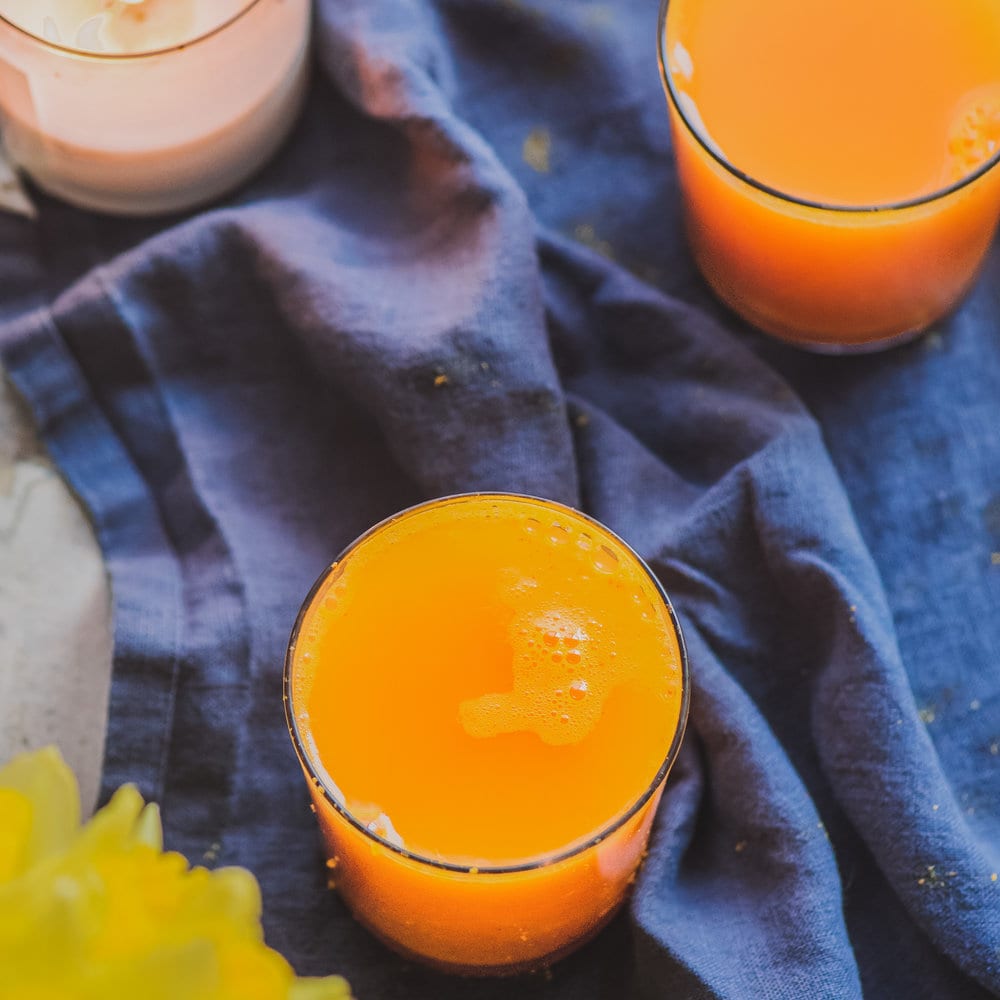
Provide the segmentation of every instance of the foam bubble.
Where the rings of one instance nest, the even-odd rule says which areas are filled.
[[[559,523],[553,523],[550,528],[549,540],[554,544],[565,544],[569,539],[572,533],[571,528]]]
[[[513,686],[511,691],[490,693],[461,703],[459,710],[459,720],[470,736],[485,738],[516,732],[533,732],[550,745],[568,745],[583,740],[599,721],[605,699],[620,680],[607,666],[610,643],[582,612],[568,608],[550,608],[544,611],[524,610],[516,615],[509,632],[513,655]],[[575,662],[574,672],[584,661],[605,666],[595,672],[603,681],[593,687],[579,678],[567,686],[564,670],[566,658],[571,655]],[[549,654],[540,658],[538,650]]]
[[[512,657],[510,690],[488,692],[461,702],[458,713],[461,726],[473,738],[488,738],[517,733],[532,733],[551,746],[564,746],[582,742],[596,726],[613,691],[642,671],[627,657],[618,657],[615,639],[594,612],[607,606],[614,620],[628,620],[631,627],[650,627],[648,609],[644,623],[629,598],[634,593],[639,596],[642,572],[611,540],[556,519],[528,517],[521,523],[525,532],[536,536],[537,541],[526,541],[534,558],[540,544],[559,545],[558,557],[551,548],[550,555],[503,573],[499,582],[502,599],[512,611],[507,631]],[[532,579],[532,588],[523,586],[524,579]]]
[[[619,562],[617,554],[609,546],[602,544],[599,549],[593,560],[593,568],[599,572],[605,574],[612,574],[617,571]]]

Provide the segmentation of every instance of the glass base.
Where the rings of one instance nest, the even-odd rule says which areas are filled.
[[[812,335],[807,331],[801,332],[769,317],[746,303],[737,301],[720,282],[716,281],[710,269],[704,266],[696,254],[696,262],[704,279],[719,300],[735,313],[760,332],[791,346],[810,353],[831,356],[843,356],[873,354],[913,341],[929,331],[942,316],[948,314],[966,293],[975,278],[975,273],[953,300],[943,306],[939,303],[939,310],[918,325],[895,333],[875,334],[865,339],[850,340],[846,339],[824,340],[822,334]]]
[[[928,332],[929,327],[922,327],[887,337],[867,341],[851,343],[802,340],[762,329],[763,332],[789,345],[811,353],[830,356],[846,356],[872,354],[911,342]]]
[[[404,947],[382,933],[355,912],[354,918],[370,933],[387,947],[402,957],[443,973],[469,978],[507,978],[544,972],[549,967],[592,941],[619,913],[626,900],[622,900],[614,906],[583,934],[554,951],[533,959],[490,965],[475,965],[455,963],[421,954]]]

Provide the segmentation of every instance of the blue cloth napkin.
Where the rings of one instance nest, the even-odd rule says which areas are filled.
[[[230,199],[187,217],[131,222],[86,214],[39,195],[38,222],[0,217],[0,357],[32,407],[52,454],[91,513],[113,577],[116,652],[104,786],[133,781],[162,804],[168,844],[198,862],[248,865],[264,886],[266,936],[302,973],[343,972],[367,1000],[577,1000],[634,998],[965,1000],[1000,995],[1000,260],[995,253],[965,306],[921,341],[871,358],[810,357],[757,335],[711,300],[684,247],[665,109],[655,63],[656,0],[609,4],[571,0],[321,0],[316,11],[316,68],[306,115],[278,160]],[[480,489],[524,491],[577,505],[618,531],[647,558],[675,601],[690,649],[694,686],[690,732],[658,814],[651,850],[628,911],[585,950],[534,979],[482,982],[447,979],[394,957],[355,924],[325,883],[312,814],[283,720],[280,687],[283,650],[298,606],[314,578],[346,543],[381,517],[426,497]]]

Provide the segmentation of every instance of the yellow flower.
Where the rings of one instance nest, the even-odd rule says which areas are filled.
[[[260,921],[261,899],[256,879],[245,869],[191,869],[180,854],[163,852],[159,814],[155,804],[145,804],[135,787],[125,786],[84,827],[80,826],[79,792],[73,775],[56,750],[48,749],[16,758],[0,770],[0,1000],[314,1000],[350,1000],[350,991],[343,978],[297,979],[286,961],[263,943]]]

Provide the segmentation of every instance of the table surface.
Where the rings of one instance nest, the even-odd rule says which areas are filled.
[[[95,537],[82,508],[47,458],[24,405],[5,376],[0,371],[0,762],[19,752],[56,742],[79,778],[84,810],[89,812],[96,799],[106,723],[111,664],[110,594],[106,573]]]

